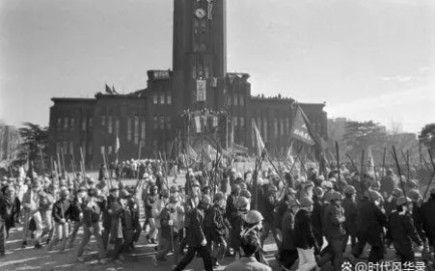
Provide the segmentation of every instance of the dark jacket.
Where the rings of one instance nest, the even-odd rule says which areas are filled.
[[[435,197],[431,195],[431,198],[421,206],[420,213],[424,230],[426,233],[427,238],[433,243],[435,243]]]
[[[64,221],[68,221],[70,219],[72,210],[72,203],[70,200],[66,199],[67,200],[59,200],[54,203],[52,211],[52,216],[55,222],[60,223],[60,221],[62,218],[66,220]]]
[[[323,207],[323,203],[319,199],[315,198],[314,197],[313,210],[311,213],[311,219],[313,228],[313,232],[316,234],[322,234],[322,225]]]
[[[101,215],[101,210],[97,203],[95,202],[91,202],[92,200],[93,199],[89,199],[85,200],[81,207],[83,211],[83,222],[87,227],[91,227],[93,223],[98,223]],[[91,203],[92,204],[88,204],[90,201]]]
[[[388,225],[389,233],[389,237],[392,241],[397,243],[403,246],[410,246],[413,240],[418,246],[422,245],[422,242],[414,226],[413,221],[411,215],[407,213],[403,214],[399,214],[397,211],[393,211],[389,219],[389,227]]]
[[[294,244],[297,248],[306,249],[316,247],[316,243],[312,229],[311,214],[306,210],[302,209],[297,212],[295,217],[294,234]]]
[[[344,213],[344,209],[340,206],[334,203],[332,203],[325,208],[323,223],[324,231],[325,235],[328,240],[335,239],[333,240],[342,238],[345,234],[344,225],[345,218]]]
[[[284,214],[283,216],[281,228],[282,232],[282,249],[285,250],[293,250],[295,249],[294,240],[294,233],[295,219],[295,215],[288,209]]]
[[[175,231],[176,228],[168,224],[169,220],[171,220],[171,214],[170,210],[167,207],[163,208],[160,214],[161,234],[162,238],[167,240],[171,240],[171,230],[173,235],[172,238],[177,237],[178,233],[179,232]],[[172,221],[175,223],[175,220]]]
[[[187,242],[190,247],[199,247],[201,246],[201,242],[205,239],[205,235],[203,226],[204,222],[204,212],[202,209],[196,208],[195,207],[190,214],[189,219],[190,220],[189,225],[189,229],[187,237]]]
[[[71,205],[70,220],[73,221],[80,221],[80,215],[82,212],[81,206],[77,198],[77,197],[72,201]]]
[[[221,236],[225,235],[225,229],[226,227],[230,227],[228,222],[225,216],[225,210],[219,206],[215,205],[210,208],[208,212],[206,212],[206,219],[205,226],[206,230],[211,232],[214,241],[217,241],[217,238]]]
[[[349,198],[345,198],[342,203],[342,206],[344,210],[344,213],[346,221],[345,221],[344,225],[346,232],[350,233],[351,235],[355,235],[357,227],[356,223],[357,213],[357,207],[356,203],[353,199]]]
[[[236,207],[237,201],[237,195],[233,193],[232,192],[228,198],[227,197],[226,208],[226,213],[230,222],[233,223],[237,215],[237,205]]]
[[[374,245],[382,245],[383,227],[387,227],[387,220],[386,216],[382,212],[375,204],[367,199],[363,199],[358,206],[357,223],[357,230],[358,234],[365,235],[369,244]]]
[[[285,197],[278,202],[275,219],[275,223],[274,226],[279,229],[282,229],[282,221],[285,213],[287,212],[288,208],[288,202],[287,204],[288,199],[286,195]]]

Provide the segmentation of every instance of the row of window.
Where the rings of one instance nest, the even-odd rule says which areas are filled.
[[[291,127],[290,118],[274,118],[273,123],[273,132],[272,136],[275,137],[282,136],[287,134],[287,136],[290,132]],[[261,135],[264,142],[268,140],[269,133],[268,126],[268,122],[266,118],[261,119],[263,118],[257,117],[259,118],[253,118],[251,122],[255,123]],[[256,140],[254,131],[252,130],[251,138],[252,140],[252,146],[255,147],[256,145]]]
[[[154,130],[161,129],[172,129],[172,117],[168,116],[154,116],[153,119],[154,126]]]
[[[127,120],[127,141],[130,141],[129,142],[133,140],[134,144],[139,144],[139,139],[144,142],[146,137],[146,124],[145,120],[140,121],[138,116],[133,116],[135,117],[128,117]]]
[[[163,92],[159,94],[158,93],[154,93],[153,96],[153,104],[168,104],[168,105],[172,104],[172,96],[170,92],[165,93]]]
[[[82,151],[87,153],[88,155],[92,155],[93,151],[93,147],[92,142],[88,142],[87,147],[85,142],[82,142],[81,146],[75,146],[74,142],[62,141],[60,142],[56,142],[56,153],[59,153],[59,155],[73,155],[76,159],[80,158],[75,156],[80,156],[80,147]]]
[[[76,121],[77,120],[73,117],[58,117],[56,123],[56,130],[71,130],[71,131],[75,129]],[[93,126],[92,117],[87,117],[89,118],[82,118],[81,121],[81,131],[85,131]]]
[[[233,105],[234,106],[244,106],[245,104],[245,96],[242,94],[234,94],[229,96],[228,95],[227,101],[227,105],[229,106]]]

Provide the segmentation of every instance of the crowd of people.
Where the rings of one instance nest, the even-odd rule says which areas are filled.
[[[172,270],[184,270],[198,254],[203,260],[205,271],[213,270],[227,257],[235,257],[235,262],[227,266],[225,270],[270,270],[264,247],[270,233],[277,248],[275,258],[281,270],[340,270],[345,258],[353,262],[359,261],[366,245],[370,245],[369,262],[378,263],[384,259],[387,249],[393,249],[402,263],[411,262],[417,265],[421,262],[416,260],[415,251],[420,250],[426,263],[432,263],[435,243],[435,188],[429,191],[429,199],[425,200],[418,180],[396,175],[392,168],[380,169],[376,173],[360,173],[344,166],[321,174],[316,167],[309,167],[302,173],[274,167],[251,169],[241,172],[232,167],[216,166],[211,170],[195,171],[190,168],[186,169],[186,183],[181,185],[168,181],[167,168],[160,160],[138,162],[131,176],[137,178],[138,182],[134,187],[124,186],[122,181],[110,181],[103,168],[97,181],[78,172],[72,179],[53,176],[2,178],[0,197],[0,257],[5,257],[5,242],[11,229],[19,223],[23,226],[22,247],[33,245],[36,249],[63,250],[77,248],[76,257],[79,262],[86,261],[82,254],[92,235],[96,240],[99,263],[105,264],[108,258],[119,265],[124,262],[126,253],[133,251],[142,233],[146,238],[146,243],[155,245],[156,252],[152,259],[154,264],[172,266]],[[79,228],[83,229],[83,237],[80,242],[75,242]],[[140,211],[139,205],[143,205],[144,215]]]

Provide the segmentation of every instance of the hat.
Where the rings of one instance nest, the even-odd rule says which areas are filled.
[[[219,201],[223,199],[224,197],[222,193],[223,192],[217,192],[214,197],[214,201]]]
[[[170,193],[173,193],[178,192],[178,187],[174,186],[171,186],[170,189]]]
[[[247,198],[243,197],[239,197],[237,201],[237,205],[236,203],[238,209],[241,209],[249,205],[249,200]]]
[[[413,201],[419,201],[422,197],[419,191],[417,190],[413,190],[415,189],[411,190],[408,193],[409,198]]]
[[[116,186],[113,186],[109,191],[112,192],[117,191],[120,189]]]
[[[409,202],[411,202],[411,201],[408,197],[404,198],[406,197],[400,197],[396,202],[397,206],[400,206],[405,204]]]
[[[240,186],[241,190],[246,190],[247,188],[247,187],[246,183],[242,182],[241,181]]]
[[[321,183],[321,184],[323,188],[327,188],[332,189],[333,187],[333,185],[331,181],[325,181]]]
[[[299,201],[301,206],[302,207],[309,207],[313,205],[313,201],[310,198],[306,197],[302,197],[302,199],[301,197]]]
[[[331,199],[329,200],[333,201],[332,200],[336,201],[338,200],[342,200],[342,195],[338,192],[334,191],[331,195]]]
[[[81,186],[78,188],[78,192],[82,192],[87,191],[87,188],[85,186]]]
[[[251,193],[247,190],[243,190],[240,192],[240,196],[243,197],[248,198],[246,199],[252,198],[252,197]]]
[[[344,193],[350,195],[354,195],[356,193],[356,189],[351,185],[349,185],[344,189]]]
[[[200,187],[200,183],[196,180],[193,181],[191,186],[194,187]]]

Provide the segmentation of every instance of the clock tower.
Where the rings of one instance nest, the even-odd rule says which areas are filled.
[[[195,110],[206,108],[218,110],[223,106],[223,100],[224,78],[226,74],[226,22],[225,13],[226,5],[225,0],[174,0],[173,57],[173,84],[174,96],[176,100],[177,111],[181,111],[186,109]]]

